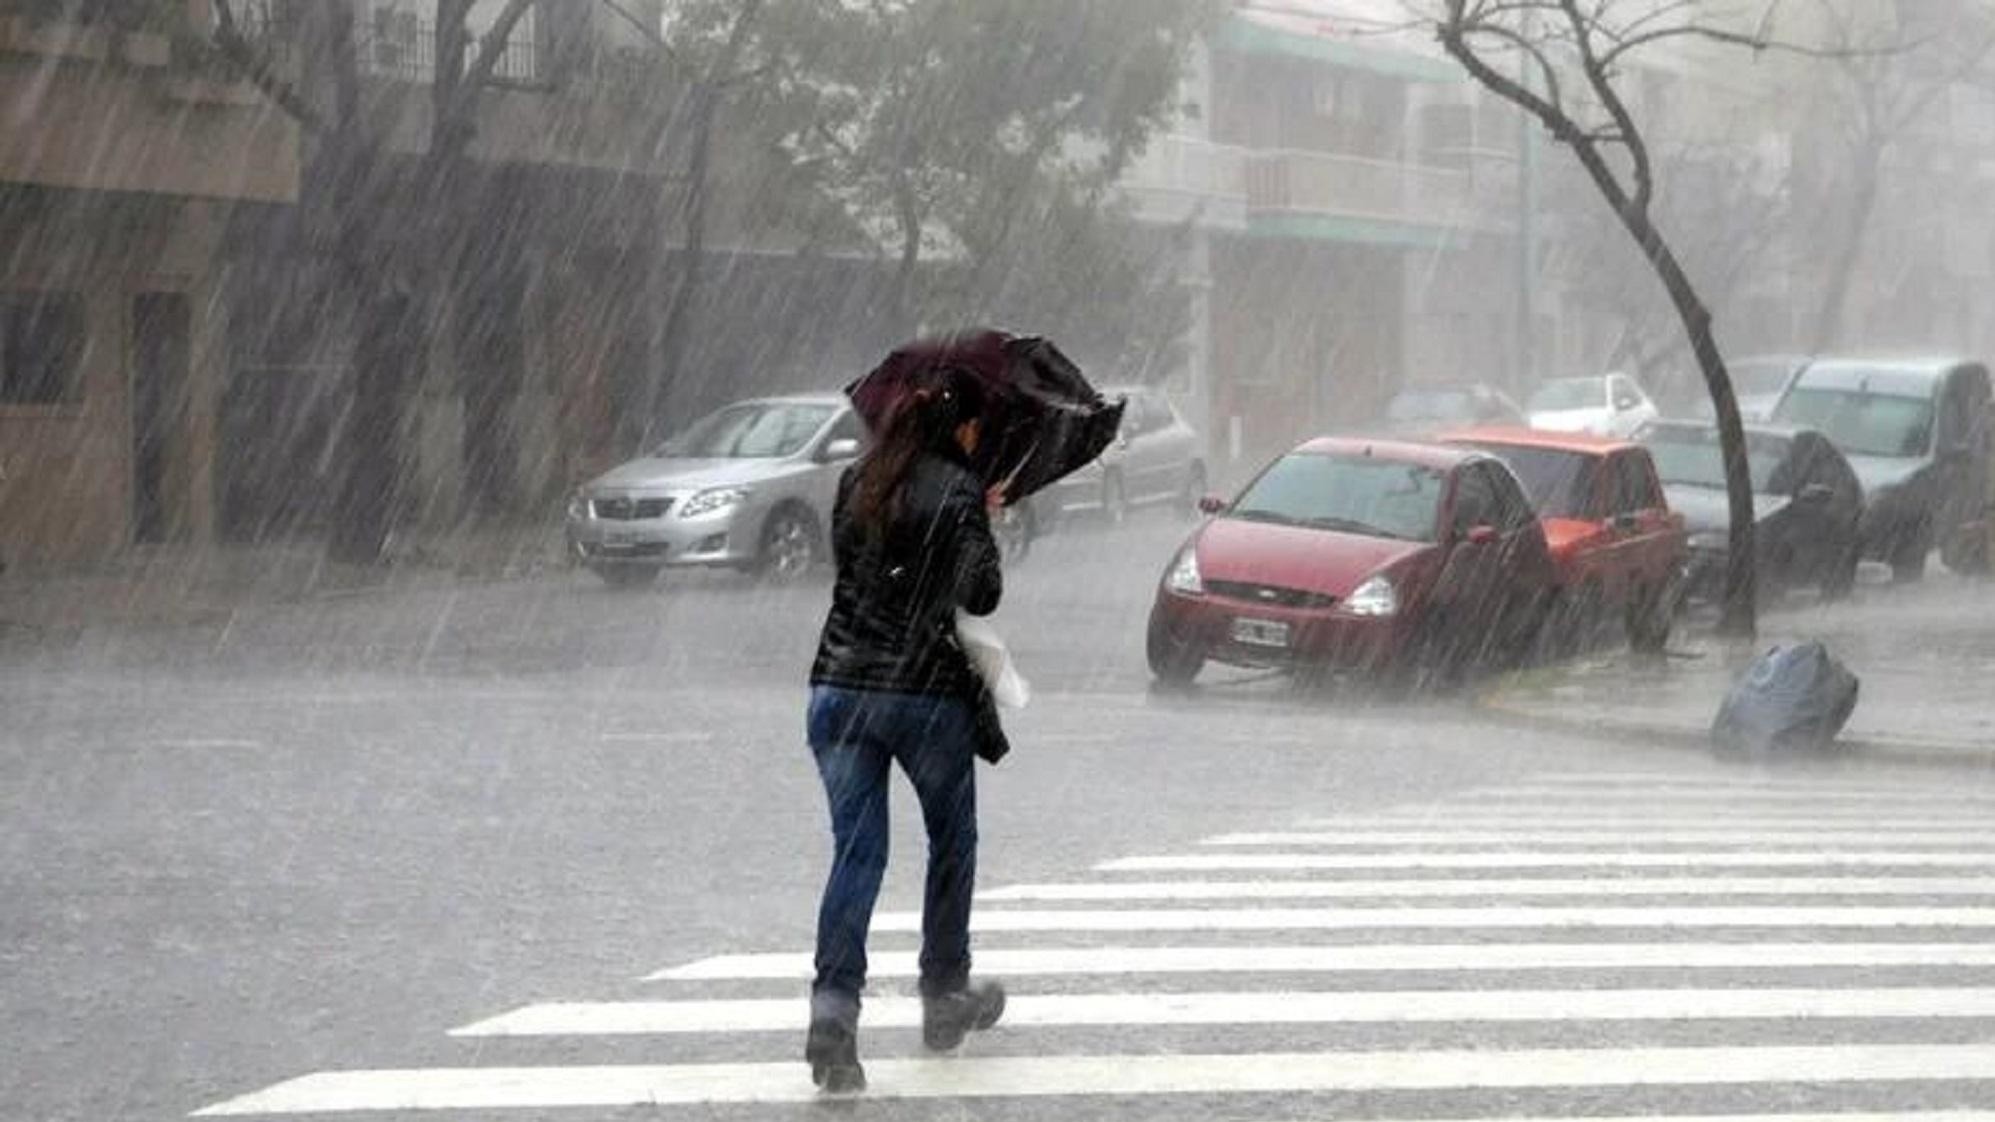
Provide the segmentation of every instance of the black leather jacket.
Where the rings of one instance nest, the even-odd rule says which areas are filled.
[[[955,638],[955,609],[982,616],[996,609],[1002,592],[1000,555],[991,533],[981,482],[960,457],[927,452],[912,467],[899,510],[882,535],[872,534],[847,512],[857,470],[849,467],[841,479],[831,527],[837,571],[831,605],[809,681],[814,685],[976,698],[981,685]]]

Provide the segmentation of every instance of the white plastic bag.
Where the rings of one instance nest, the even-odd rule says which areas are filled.
[[[1017,709],[1027,706],[1030,698],[1030,685],[1017,671],[1005,642],[988,619],[970,615],[958,610],[956,617],[957,637],[973,668],[986,685],[996,703],[1004,708]]]

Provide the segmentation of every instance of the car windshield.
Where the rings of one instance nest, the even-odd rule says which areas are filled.
[[[1771,396],[1781,392],[1794,368],[1794,364],[1780,360],[1743,360],[1728,365],[1727,370],[1736,393],[1740,395]]]
[[[1532,393],[1527,406],[1532,412],[1544,412],[1599,408],[1605,404],[1605,393],[1602,380],[1597,378],[1569,378],[1547,382]]]
[[[733,404],[706,417],[661,445],[656,454],[662,458],[777,458],[792,455],[801,450],[837,410],[828,404],[764,403]]]
[[[1441,472],[1422,466],[1366,456],[1293,453],[1272,464],[1227,511],[1231,517],[1413,541],[1433,541],[1444,478]]]
[[[1777,421],[1816,428],[1846,454],[1891,457],[1915,457],[1925,454],[1930,447],[1934,413],[1932,401],[1926,398],[1880,394],[1859,390],[1797,387],[1789,392],[1776,411]]]
[[[1492,444],[1476,445],[1509,465],[1530,498],[1534,508],[1542,517],[1589,518],[1599,460],[1590,454],[1559,449]]]
[[[1665,484],[1723,489],[1726,483],[1716,428],[1701,426],[1666,426],[1652,429],[1642,437],[1652,456],[1660,479]],[[1771,493],[1771,479],[1790,454],[1791,441],[1783,437],[1761,434],[1747,434],[1747,455],[1753,490],[1759,493]]]
[[[1467,390],[1420,390],[1404,391],[1394,396],[1388,404],[1387,418],[1393,421],[1474,420],[1477,414],[1475,398]]]

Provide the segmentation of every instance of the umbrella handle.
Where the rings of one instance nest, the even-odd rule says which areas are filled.
[[[998,481],[997,485],[1007,496],[1012,485],[1025,465],[1030,461],[1037,448],[1039,441],[1036,437],[1033,442],[1019,458],[1010,473]]]

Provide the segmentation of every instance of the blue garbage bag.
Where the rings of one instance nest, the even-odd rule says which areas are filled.
[[[1711,729],[1714,744],[1722,751],[1759,754],[1776,752],[1820,750],[1831,744],[1850,718],[1859,696],[1859,678],[1833,657],[1819,641],[1777,645],[1758,657],[1732,687],[1719,709]]]

